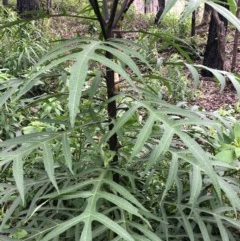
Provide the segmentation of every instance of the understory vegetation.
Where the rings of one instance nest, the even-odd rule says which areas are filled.
[[[153,25],[154,16],[136,13],[132,5],[128,12],[121,12],[120,1],[112,1],[109,19],[103,24],[102,1],[93,1],[53,1],[52,12],[48,16],[44,13],[39,14],[39,18],[31,21],[19,17],[14,8],[14,1],[10,1],[10,8],[0,7],[0,98],[0,241],[24,240],[29,241],[169,241],[240,241],[240,121],[240,102],[227,108],[219,106],[219,110],[211,112],[192,104],[198,93],[201,69],[205,69],[213,73],[214,79],[224,90],[227,81],[240,96],[239,76],[235,73],[209,68],[201,64],[202,50],[199,46],[202,39],[198,35],[190,38],[191,13],[199,7],[201,1],[187,1],[183,13],[176,17],[170,9],[176,1],[169,0],[159,25]],[[228,10],[211,1],[205,1],[226,16],[232,28],[240,28],[240,22],[234,15],[234,7]],[[118,21],[123,33],[122,38],[117,38],[109,20]]]

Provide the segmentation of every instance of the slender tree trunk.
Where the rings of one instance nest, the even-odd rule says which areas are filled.
[[[8,0],[2,0],[3,7],[4,6],[8,6],[9,4]]]
[[[89,0],[90,3],[100,24],[102,32],[103,37],[106,41],[114,36],[114,31],[118,25],[119,21],[123,19],[124,13],[126,13],[134,0],[125,0],[120,2],[119,0],[112,0],[114,1],[104,0],[102,2],[102,13],[97,0]],[[106,79],[107,91],[108,99],[110,99],[116,95],[115,74],[113,70],[107,67],[106,68]],[[119,146],[117,132],[110,137],[108,144],[110,150],[116,152],[111,163],[111,166],[114,167],[118,164],[118,152]],[[111,131],[114,126],[114,121],[117,117],[117,105],[116,100],[112,100],[112,101],[108,103],[107,112],[108,110],[109,130]],[[118,183],[120,182],[119,178],[120,178],[118,173],[113,176],[113,180]],[[109,60],[113,60],[113,56],[110,52],[106,52],[106,56]]]
[[[192,19],[191,32],[191,36],[195,36],[196,21],[196,11],[193,11],[192,15]]]
[[[52,0],[47,0],[47,7],[48,9],[52,7]]]
[[[214,10],[212,10],[211,19],[210,23],[208,39],[204,55],[203,65],[204,65],[211,68],[222,70],[224,69],[225,55],[225,43],[226,33],[228,21],[221,15]],[[202,70],[202,75],[206,77],[211,77],[212,73],[206,70]]]
[[[239,33],[238,29],[236,29],[234,38],[233,53],[232,62],[231,71],[235,71],[237,58],[238,46],[238,41],[240,33]],[[236,15],[239,20],[240,16],[240,0],[238,0],[237,6],[238,8],[236,14]]]
[[[108,99],[110,99],[116,95],[115,80],[115,72],[111,69],[107,67],[106,68],[106,79],[107,91]],[[113,167],[118,164],[118,150],[119,146],[118,143],[118,138],[117,133],[115,133],[110,137],[109,142],[109,148],[111,151],[115,151],[116,153],[113,158],[111,165]],[[113,121],[116,119],[117,115],[117,105],[116,100],[114,100],[108,103],[108,110],[109,126],[109,130],[112,130],[114,127]],[[106,40],[111,38],[114,36],[112,27],[106,29]],[[106,56],[109,60],[113,60],[113,56],[110,52],[106,52]],[[118,174],[114,176],[113,177],[114,181],[118,183],[119,183],[119,176]]]
[[[158,24],[163,12],[165,8],[165,0],[158,0],[158,11],[155,18],[155,24]]]
[[[43,0],[45,1],[41,0],[40,2],[41,10],[43,9],[46,13],[50,13],[50,10],[52,6],[52,0]]]
[[[208,24],[210,20],[211,10],[212,10],[210,6],[207,4],[204,5],[204,10],[203,17],[201,22],[201,26],[202,25]]]
[[[36,13],[32,14],[27,14],[27,12],[31,11],[35,11],[39,10],[39,1],[37,0],[17,0],[17,10],[22,17],[27,18],[32,18],[36,16]]]

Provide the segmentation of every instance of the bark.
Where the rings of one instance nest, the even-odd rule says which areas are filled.
[[[17,0],[17,10],[22,17],[25,18],[33,18],[38,14],[34,13],[27,13],[31,11],[35,11],[39,10],[39,1],[37,0]]]
[[[47,0],[47,7],[49,10],[52,6],[52,0]]]
[[[41,0],[40,2],[41,10],[43,10],[48,13],[50,13],[50,10],[52,6],[52,0],[43,0],[45,1]]]
[[[208,24],[210,20],[211,10],[212,10],[210,6],[207,4],[204,5],[204,10],[203,17],[201,22],[201,26],[202,25]]]
[[[121,1],[117,0],[111,1],[107,0],[103,0],[103,5],[102,12],[97,0],[89,0],[90,3],[100,24],[102,32],[103,37],[106,41],[114,36],[114,30],[117,28],[119,21],[123,19],[124,15],[128,10],[134,0],[125,0]],[[116,95],[117,93],[115,81],[115,77],[116,75],[112,69],[106,67],[106,73],[105,77],[106,81],[108,99],[110,99]],[[114,133],[110,138],[108,143],[110,150],[115,152],[117,154],[113,158],[112,163],[111,161],[111,166],[114,167],[118,164],[118,152],[119,146],[117,133]],[[114,126],[114,121],[117,116],[117,105],[116,100],[112,100],[112,101],[108,103],[107,112],[108,110],[109,130],[111,131]],[[120,177],[118,173],[113,176],[113,180],[118,183],[120,182]],[[106,52],[106,56],[109,60],[113,60],[113,56],[110,52]]]
[[[240,33],[239,33],[238,29],[236,29],[234,39],[233,51],[232,62],[231,71],[235,71],[236,67],[237,56],[238,48],[238,41]],[[236,16],[239,20],[240,16],[240,0],[238,0],[237,7],[238,7],[237,9]]]
[[[158,11],[155,18],[155,24],[158,24],[163,12],[165,8],[165,0],[158,0]]]
[[[196,21],[196,11],[193,11],[192,15],[192,19],[191,32],[191,36],[195,36]]]
[[[9,4],[8,0],[3,0],[2,2],[3,6],[8,6]]]
[[[204,65],[211,68],[222,70],[224,69],[225,55],[225,47],[226,35],[227,25],[228,23],[226,19],[221,15],[214,10],[212,10],[211,19],[209,28],[209,32],[207,44],[204,55],[203,65]],[[202,75],[206,77],[211,77],[212,73],[206,70],[202,70]]]

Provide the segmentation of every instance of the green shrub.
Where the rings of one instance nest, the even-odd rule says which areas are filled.
[[[16,13],[10,9],[7,9],[1,6],[0,7],[0,21],[2,26],[4,25],[9,26],[0,29],[1,42],[0,43],[0,61],[1,67],[9,70],[9,73],[15,76],[20,76],[24,74],[32,65],[36,64],[42,55],[47,51],[49,44],[47,38],[41,30],[41,22],[36,21],[28,22],[22,22],[18,17]],[[9,23],[16,21],[16,24],[11,24]]]

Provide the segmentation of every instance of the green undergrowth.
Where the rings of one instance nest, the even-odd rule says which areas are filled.
[[[112,39],[104,40],[97,24],[95,32],[77,36],[72,31],[68,38],[49,44],[52,33],[30,45],[29,35],[35,36],[38,22],[32,22],[19,32],[25,38],[13,38],[11,30],[18,28],[19,24],[1,29],[11,41],[17,41],[17,45],[8,50],[10,55],[0,55],[7,60],[0,72],[0,115],[2,127],[0,134],[0,240],[53,241],[73,240],[84,241],[133,241],[137,240],[166,241],[220,241],[239,241],[239,216],[240,208],[239,169],[240,143],[239,104],[229,110],[223,109],[213,113],[180,103],[193,99],[192,88],[199,86],[199,72],[205,68],[213,73],[223,89],[227,77],[240,94],[239,77],[231,73],[216,70],[194,63],[191,57],[191,45],[175,33],[164,33],[158,29],[150,29],[149,33],[138,33],[133,41],[126,39]],[[117,75],[119,88],[110,96],[113,87],[109,87],[108,72]],[[112,107],[109,103],[116,104],[116,115],[112,117]],[[21,57],[23,41],[28,43]],[[50,46],[41,52],[37,46]],[[117,145],[112,149],[113,139],[117,137]],[[171,48],[170,54],[162,55],[167,48]],[[62,22],[63,26],[68,26],[69,22]],[[39,29],[41,35],[45,29]],[[14,56],[18,56],[16,65]],[[78,4],[74,0],[70,4]],[[89,14],[88,8],[84,14]]]

